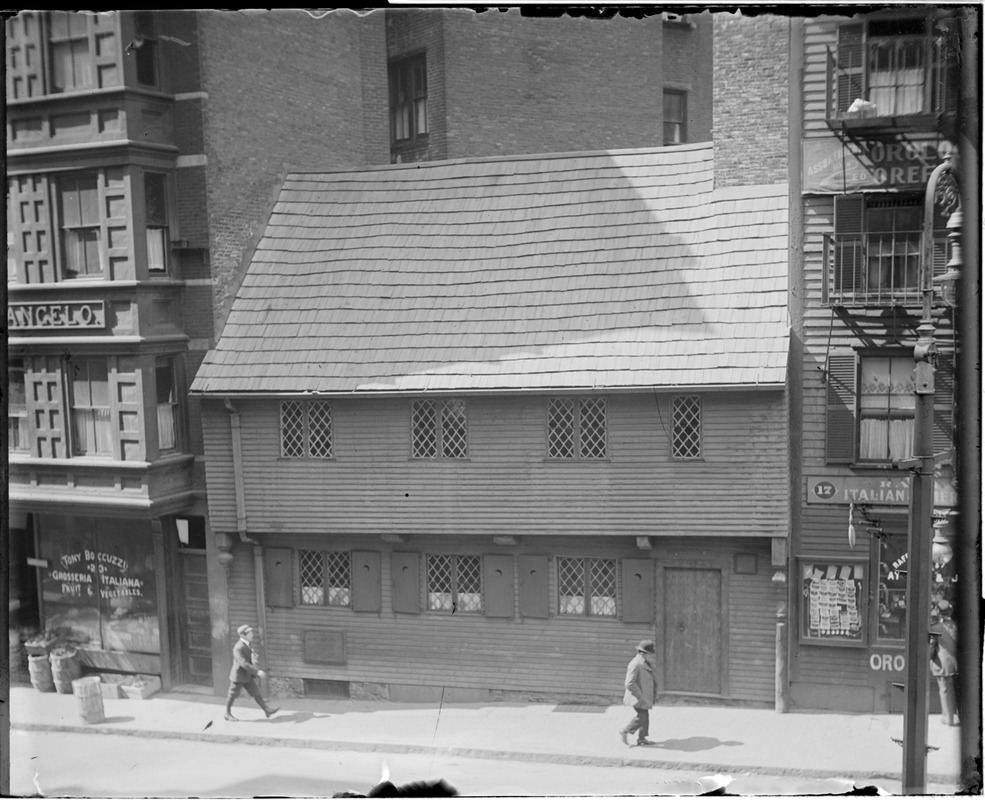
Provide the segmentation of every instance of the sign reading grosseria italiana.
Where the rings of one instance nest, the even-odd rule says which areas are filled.
[[[100,329],[106,327],[104,301],[98,301],[72,301],[52,303],[9,303],[7,313],[8,330],[86,329]]]

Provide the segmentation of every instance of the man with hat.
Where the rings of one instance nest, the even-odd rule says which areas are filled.
[[[265,673],[254,665],[254,658],[251,644],[255,634],[251,626],[245,624],[238,627],[237,631],[239,638],[233,648],[233,662],[230,673],[230,684],[227,696],[226,710],[224,718],[228,721],[237,721],[232,712],[233,704],[243,689],[252,696],[268,718],[280,709],[267,707],[256,683],[256,677],[262,678]]]
[[[655,744],[647,738],[649,731],[649,710],[655,703],[657,692],[657,684],[654,669],[654,661],[656,650],[655,643],[651,640],[643,640],[636,646],[637,653],[628,665],[625,682],[624,704],[632,706],[635,710],[635,717],[619,733],[624,744],[629,744],[628,737],[637,732],[637,745]]]
[[[957,627],[952,618],[952,605],[943,599],[937,606],[939,621],[930,628],[931,639],[930,648],[930,669],[938,683],[942,713],[941,722],[950,726],[958,724],[959,708],[959,699],[957,693],[957,675],[958,671],[957,652]]]

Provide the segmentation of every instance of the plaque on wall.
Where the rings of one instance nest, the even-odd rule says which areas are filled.
[[[304,644],[303,659],[306,663],[338,664],[342,665],[346,664],[345,637],[345,631],[308,630],[303,632],[303,640]]]

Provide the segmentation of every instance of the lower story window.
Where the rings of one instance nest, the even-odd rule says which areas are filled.
[[[481,560],[479,556],[463,556],[436,554],[428,554],[427,559],[427,584],[426,589],[428,610],[437,611],[482,613],[481,577]]]
[[[561,557],[558,561],[558,614],[563,615],[576,615],[616,617],[616,563],[614,559],[579,558]]]
[[[299,550],[299,568],[301,579],[301,605],[325,605],[343,607],[351,607],[351,579],[349,553],[340,551],[326,552],[307,550]]]

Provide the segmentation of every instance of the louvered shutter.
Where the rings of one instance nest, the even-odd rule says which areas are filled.
[[[834,206],[834,226],[835,242],[834,265],[834,290],[837,296],[865,292],[865,269],[862,239],[864,220],[864,197],[860,194],[836,195]]]
[[[953,431],[954,427],[953,415],[954,399],[954,354],[939,354],[934,376],[935,384],[933,419],[933,450],[934,454],[946,453],[949,461],[954,443]]]
[[[855,459],[856,441],[856,386],[857,372],[856,357],[854,353],[831,355],[828,360],[827,384],[826,459],[827,463],[853,463]]]
[[[293,551],[289,548],[264,548],[264,569],[265,577],[266,605],[270,607],[292,607],[294,603],[293,570]]]
[[[862,23],[841,26],[838,31],[837,60],[837,111],[844,114],[855,99],[866,99],[864,56],[864,36]]]
[[[28,418],[28,429],[34,455],[40,458],[66,458],[65,417],[62,384],[62,373],[58,368],[48,369],[44,359],[37,359],[26,375],[26,403]]]
[[[391,557],[391,568],[392,604],[394,612],[403,613],[419,614],[421,610],[420,565],[420,557],[419,553],[401,552],[392,552]]]

